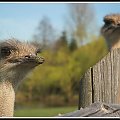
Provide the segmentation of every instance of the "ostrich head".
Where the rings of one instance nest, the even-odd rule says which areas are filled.
[[[39,65],[43,63],[44,62],[44,58],[37,55],[41,51],[34,46],[34,45],[22,42],[19,41],[14,39],[11,39],[0,43],[0,82],[2,81],[6,81],[6,80],[12,83],[14,88],[16,88],[18,84],[26,75],[29,72],[34,68]]]
[[[104,18],[104,24],[102,28],[101,27],[101,32],[104,37],[105,37],[107,45],[108,45],[108,49],[111,50],[116,48],[120,48],[120,14],[109,14],[111,15],[106,15]]]

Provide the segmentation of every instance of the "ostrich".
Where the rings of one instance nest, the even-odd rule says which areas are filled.
[[[30,72],[32,70],[37,66],[43,63],[44,62],[44,58],[42,57],[38,57],[37,54],[38,53],[40,52],[34,45],[21,42],[15,39],[11,39],[4,41],[0,43],[0,116],[11,117],[13,116],[14,111],[15,93],[17,89],[20,82],[25,78],[26,74]]]
[[[120,48],[120,14],[109,14],[111,15],[106,15],[104,18],[104,23],[105,23],[101,29],[101,32],[105,39],[109,50],[110,51],[117,48]]]

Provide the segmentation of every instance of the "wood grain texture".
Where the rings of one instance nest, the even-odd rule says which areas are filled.
[[[91,104],[95,102],[100,102],[111,103],[115,104],[120,103],[120,49],[115,49],[110,52],[102,59],[96,64],[86,72],[80,81],[79,102],[79,108],[83,107],[83,108],[90,105]]]
[[[91,104],[92,102],[92,87],[91,72],[91,67],[86,73],[84,77],[80,80],[80,91],[79,89],[80,93],[79,104],[79,109],[84,106],[87,106]],[[87,97],[87,101],[86,99]]]

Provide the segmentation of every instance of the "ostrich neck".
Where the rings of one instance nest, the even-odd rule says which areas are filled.
[[[11,83],[7,81],[4,81],[0,82],[0,116],[5,117],[3,116],[8,117],[12,117],[13,116],[14,108],[15,94],[14,88],[13,87]]]
[[[15,96],[15,92],[16,92],[18,87],[21,82],[25,77],[26,75],[31,69],[29,69],[29,67],[24,68],[24,71],[22,67],[17,67],[17,68],[15,67],[11,69],[10,70],[6,64],[6,66],[4,65],[5,66],[0,65],[1,66],[0,73],[0,116],[4,116],[8,117],[10,116],[12,117],[14,112],[14,108]],[[9,66],[10,68],[10,65]]]
[[[118,48],[120,48],[120,38],[118,39],[114,39],[110,40],[112,39],[107,39],[107,41],[108,49],[111,50]]]
[[[15,92],[16,92],[19,85],[19,82],[20,84],[22,79],[23,81],[23,79],[29,71],[27,70],[29,69],[20,70],[22,69],[8,69],[8,67],[6,71],[5,67],[6,68],[5,66],[4,68],[0,70],[0,116],[10,117],[8,116],[12,117],[14,113],[14,108],[15,96]]]
[[[120,39],[115,43],[113,44],[112,49],[120,48]]]

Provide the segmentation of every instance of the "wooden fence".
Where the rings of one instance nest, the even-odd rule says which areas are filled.
[[[116,49],[110,52],[102,59],[96,64],[92,67],[88,69],[86,73],[85,73],[80,81],[79,99],[79,102],[78,109],[86,107],[90,105],[95,102],[100,102],[116,104],[120,104],[120,49]]]
[[[68,113],[59,115],[58,117],[120,117],[120,49],[116,49],[110,52],[102,59],[95,65],[87,70],[87,72],[85,73],[80,81],[79,99],[78,110]]]

